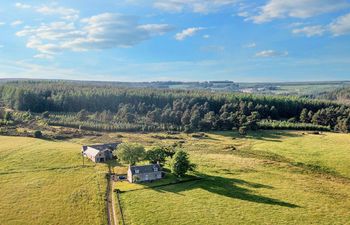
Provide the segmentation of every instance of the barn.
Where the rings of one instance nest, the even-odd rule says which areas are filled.
[[[94,162],[97,163],[102,163],[107,161],[113,159],[113,152],[120,143],[111,143],[107,144],[93,145],[87,146],[83,146],[82,149],[83,156],[88,158]]]

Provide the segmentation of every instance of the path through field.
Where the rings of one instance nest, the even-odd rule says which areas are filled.
[[[109,164],[109,170],[107,178],[107,187],[106,198],[107,210],[108,224],[111,225],[119,225],[118,220],[116,216],[114,199],[113,196],[113,182],[114,182],[111,175],[112,175],[111,167]]]

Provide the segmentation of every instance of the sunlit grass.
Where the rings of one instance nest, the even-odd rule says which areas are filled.
[[[316,135],[303,132],[267,131],[258,131],[243,137],[233,132],[217,132],[209,133],[207,138],[196,139],[186,134],[173,135],[179,139],[156,139],[161,134],[121,133],[105,134],[99,137],[91,137],[55,142],[29,138],[9,137],[0,137],[0,224],[106,224],[104,198],[106,165],[96,165],[85,160],[86,166],[81,168],[82,160],[80,153],[81,144],[121,141],[142,143],[148,150],[151,146],[173,144],[181,141],[185,150],[189,152],[191,160],[198,165],[196,175],[204,179],[178,184],[164,185],[177,180],[170,174],[163,180],[157,182],[140,184],[116,183],[114,187],[122,190],[121,198],[126,224],[144,225],[155,224],[303,224],[347,224],[350,219],[350,135],[344,134],[326,133]],[[126,167],[117,163],[111,164],[115,173],[126,173]]]
[[[106,170],[103,165],[97,166],[85,160],[86,166],[82,168],[82,159],[80,155],[80,145],[71,143],[47,141],[29,138],[11,137],[0,137],[0,224],[65,224],[105,224],[106,222],[104,199],[105,185],[104,174]]]
[[[279,132],[262,131],[243,137],[231,132],[217,132],[209,134],[208,138],[198,140],[184,134],[179,135],[187,142],[183,146],[190,152],[191,158],[198,166],[197,174],[205,179],[191,182],[121,193],[122,204],[127,224],[274,224],[347,224],[350,219],[350,183],[347,179],[349,166],[345,163],[348,159],[350,150],[350,135],[326,133],[322,135],[301,134],[303,132]],[[309,165],[329,168],[337,173],[329,173],[323,170],[315,171],[311,167],[299,165]],[[145,143],[156,144],[160,142],[145,135],[140,140]],[[230,150],[229,146],[235,146],[237,150]],[[143,186],[139,183],[137,189]]]

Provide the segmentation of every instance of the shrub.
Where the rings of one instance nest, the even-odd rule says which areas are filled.
[[[246,135],[247,133],[247,127],[243,126],[238,129],[240,130],[238,130],[240,135]]]
[[[34,132],[34,137],[37,138],[42,138],[43,136],[41,131],[37,130]]]

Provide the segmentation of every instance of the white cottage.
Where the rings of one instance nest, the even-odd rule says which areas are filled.
[[[128,171],[127,178],[130,183],[143,182],[152,181],[161,179],[163,174],[162,172],[162,168],[157,164],[149,164],[151,165],[135,166],[129,166]]]

